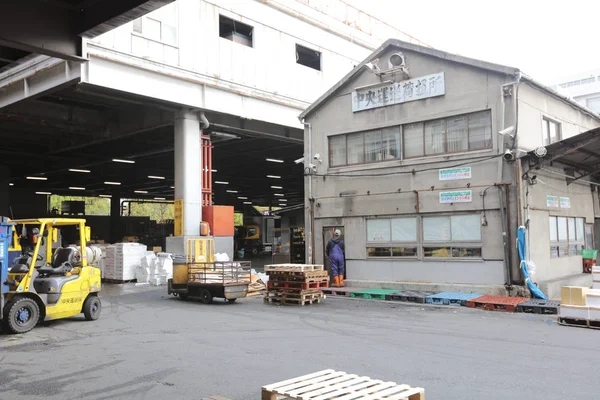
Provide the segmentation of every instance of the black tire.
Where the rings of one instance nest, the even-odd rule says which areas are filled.
[[[235,298],[231,299],[227,299],[228,303],[235,303],[237,299],[238,298]]]
[[[28,332],[36,326],[39,320],[40,312],[38,305],[35,301],[29,298],[21,297],[7,304],[4,314],[4,325],[7,330],[15,334],[20,334]]]
[[[102,307],[101,302],[98,296],[88,296],[83,305],[83,312],[86,320],[91,321],[97,320],[100,316]]]
[[[211,304],[213,299],[213,297],[209,290],[207,289],[203,289],[200,294],[200,299],[203,304]]]

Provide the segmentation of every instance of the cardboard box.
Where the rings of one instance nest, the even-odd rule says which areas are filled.
[[[586,297],[587,306],[592,307],[598,307],[600,310],[600,295],[598,294],[596,294],[588,293]]]
[[[589,320],[590,314],[590,308],[586,306],[582,306],[566,305],[561,304],[559,313],[560,317],[565,318],[583,320]]]
[[[588,291],[588,288],[584,287],[566,286],[561,288],[561,305],[565,305],[586,306],[586,295]]]
[[[234,236],[234,206],[207,206],[202,208],[202,220],[209,223],[211,236]]]
[[[592,321],[600,321],[600,307],[590,307],[589,312],[589,317],[588,319]]]

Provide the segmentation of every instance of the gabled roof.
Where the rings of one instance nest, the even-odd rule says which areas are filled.
[[[600,120],[600,117],[592,111],[571,99],[560,94],[547,86],[540,83],[525,75],[517,68],[492,63],[462,56],[427,47],[421,46],[395,39],[387,39],[380,47],[375,50],[364,60],[299,115],[300,122],[327,100],[349,81],[360,73],[368,62],[372,61],[391,49],[406,50],[416,52],[438,58],[497,73],[511,76],[515,76],[516,80],[523,80],[536,87],[561,100],[569,103],[573,106],[595,118]]]

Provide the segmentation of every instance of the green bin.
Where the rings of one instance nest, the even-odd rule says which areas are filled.
[[[583,259],[593,259],[593,260],[597,259],[598,250],[582,250],[582,255]]]

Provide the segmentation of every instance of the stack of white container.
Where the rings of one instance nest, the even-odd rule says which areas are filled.
[[[138,283],[148,283],[155,286],[166,285],[168,280],[172,278],[173,272],[173,261],[170,253],[158,253],[158,257],[151,252],[148,252],[145,256],[141,258],[141,263],[136,269],[136,278]]]
[[[600,323],[600,289],[591,289],[584,287],[565,286],[561,290],[561,302],[559,314],[559,319],[564,319],[568,325],[569,320],[591,321],[596,323]]]
[[[117,281],[128,281],[136,278],[136,268],[140,265],[140,261],[143,256],[145,256],[147,248],[146,246],[138,243],[118,243],[105,248],[106,256],[104,262],[104,278]]]
[[[600,266],[593,266],[592,268],[593,288],[594,289],[600,289]]]

